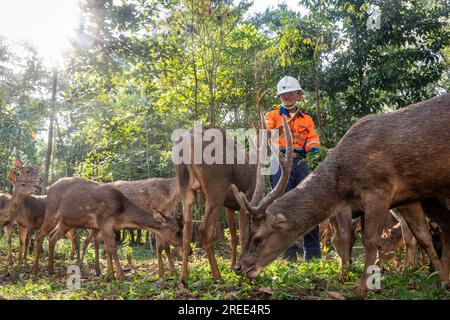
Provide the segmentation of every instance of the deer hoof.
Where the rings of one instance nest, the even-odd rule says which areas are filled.
[[[339,282],[341,283],[345,283],[348,282],[348,274],[341,274],[339,278]]]
[[[365,299],[367,295],[367,290],[365,286],[359,285],[358,285],[355,290],[354,298],[355,297],[357,299]]]
[[[181,291],[186,290],[188,286],[187,280],[186,279],[182,280],[180,279],[179,283],[178,284],[178,289]]]

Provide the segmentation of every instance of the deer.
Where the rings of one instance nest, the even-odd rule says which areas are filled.
[[[237,247],[238,243],[244,248],[246,239],[245,235],[248,221],[245,211],[236,200],[230,188],[233,184],[242,192],[248,196],[254,195],[257,165],[249,163],[249,153],[235,143],[231,145],[223,141],[223,156],[222,163],[195,163],[194,154],[196,150],[195,143],[196,135],[195,128],[180,137],[177,145],[183,142],[179,140],[188,141],[190,158],[187,162],[176,163],[176,176],[179,182],[181,197],[182,198],[184,227],[183,232],[183,247],[182,268],[179,279],[179,286],[183,288],[187,287],[189,247],[192,236],[192,217],[196,196],[202,197],[205,201],[205,213],[199,229],[205,251],[206,251],[211,269],[212,277],[215,281],[221,281],[222,279],[217,263],[212,242],[214,231],[219,219],[222,207],[225,207],[226,219],[231,233],[231,249],[232,253],[231,266],[235,265],[237,257]],[[258,91],[256,99],[256,109],[260,114],[263,99],[268,91],[267,88],[264,92]],[[219,131],[222,137],[227,137],[224,128],[205,126],[201,130],[201,138],[211,129]],[[239,239],[236,233],[235,211],[239,210]],[[236,155],[242,151],[245,155],[245,160],[243,164],[238,163]],[[233,164],[226,164],[226,154],[233,154]],[[208,142],[202,142],[200,151],[203,152],[208,146]],[[293,121],[299,113],[299,108],[289,121]],[[260,123],[265,121],[261,118]]]
[[[343,283],[347,281],[351,263],[351,256],[353,245],[356,240],[356,230],[358,221],[361,221],[363,212],[360,210],[351,210],[350,208],[346,208],[328,219],[332,230],[332,234],[331,241],[336,251],[341,259],[342,270],[339,279],[339,281]]]
[[[450,194],[450,168],[447,163],[450,158],[450,131],[448,127],[450,120],[450,94],[448,93],[409,106],[393,112],[365,116],[350,128],[336,146],[311,174],[295,188],[278,198],[265,198],[256,205],[249,202],[246,197],[235,185],[231,187],[240,205],[248,211],[250,216],[249,231],[244,249],[234,269],[237,273],[253,279],[300,235],[302,235],[321,222],[348,207],[364,210],[363,244],[365,249],[364,271],[360,281],[355,290],[355,297],[364,298],[369,290],[367,281],[369,277],[367,269],[376,262],[377,250],[377,242],[381,235],[386,216],[390,208],[404,207],[401,213],[418,242],[426,251],[435,270],[439,272],[439,281],[448,282],[448,273],[443,272],[442,265],[433,247],[430,234],[421,232],[426,224],[425,218],[414,219],[418,201],[425,198],[436,197],[448,198]],[[414,142],[423,144],[427,140],[427,152],[423,152],[423,148],[417,148]],[[416,130],[419,123],[421,130]]]
[[[9,205],[0,216],[0,225],[7,224],[8,231],[9,257],[9,264],[13,265],[11,244],[12,240],[13,223],[17,224],[19,228],[19,252],[18,263],[27,265],[27,255],[30,241],[34,232],[40,229],[45,216],[46,196],[44,195],[41,196],[32,194],[36,189],[32,183],[17,182],[14,175],[10,172],[9,177],[14,186],[14,194],[10,201]],[[69,230],[65,236],[71,243],[71,248],[70,259],[74,259],[76,253],[79,261],[79,239],[77,233],[73,230]]]
[[[437,224],[440,230],[440,240],[442,247],[442,251],[440,259],[442,264],[442,273],[446,276],[450,278],[450,212],[448,204],[448,198],[440,197],[433,197],[429,198],[425,198],[420,201],[421,208],[427,217],[432,221]]]
[[[389,261],[392,257],[392,253],[402,247],[405,247],[405,258],[403,262],[403,270],[414,267],[415,263],[415,254],[417,242],[406,222],[398,211],[403,211],[403,214],[408,214],[417,221],[425,221],[426,217],[432,219],[438,219],[441,230],[442,229],[450,231],[450,217],[445,199],[429,198],[416,203],[411,203],[410,206],[391,209],[384,226],[385,231],[377,243],[380,265],[382,268],[385,262]],[[342,271],[340,277],[340,282],[346,282],[348,278],[348,273],[350,269],[350,260],[352,248],[355,237],[354,224],[355,218],[361,218],[362,222],[362,229],[364,226],[364,218],[363,211],[354,209],[351,215],[345,210],[328,219],[333,229],[333,244],[342,261]],[[441,259],[444,275],[449,268],[448,256],[444,255]],[[445,238],[446,233],[444,231],[443,236],[443,241],[446,253],[450,245],[450,237]],[[421,224],[420,232],[428,234],[430,229]]]
[[[36,214],[38,217],[43,208],[45,208],[45,200],[33,195],[36,191],[35,185],[31,182],[17,181],[15,175],[10,171],[7,178],[14,184],[14,193],[0,217],[0,225],[7,225],[8,243],[8,256],[9,264],[13,265],[12,252],[12,242],[13,224],[17,223],[19,230],[19,246],[18,263],[22,264],[24,260],[26,265],[27,261],[27,252],[30,240],[34,230],[33,226],[35,223]],[[25,223],[27,218],[33,222],[31,223]]]
[[[44,222],[36,237],[35,256],[32,272],[36,275],[39,269],[40,248],[45,237],[49,234],[48,265],[49,274],[54,274],[53,252],[57,240],[69,230],[73,228],[86,228],[100,231],[102,237],[105,244],[107,259],[107,278],[111,280],[115,277],[120,281],[124,281],[125,277],[117,255],[117,247],[114,236],[115,231],[126,228],[149,229],[159,234],[166,240],[175,246],[180,246],[182,239],[182,231],[176,220],[155,210],[148,211],[132,202],[121,192],[113,186],[77,177],[67,177],[60,179],[47,189],[47,204]],[[117,271],[114,276],[113,262]]]
[[[41,182],[39,175],[40,165],[30,166],[25,167],[19,157],[14,162],[15,167],[20,173],[18,178],[15,173],[11,171],[8,172],[8,179],[13,185],[13,195],[12,197],[4,195],[0,201],[1,212],[0,219],[0,226],[7,225],[8,251],[8,257],[9,265],[13,265],[12,248],[12,242],[13,224],[17,215],[23,214],[24,207],[30,203],[30,195],[37,193],[37,186],[39,186]],[[26,253],[30,238],[34,230],[29,230],[22,224],[18,223],[19,229],[19,264],[21,264],[24,257],[26,262]]]
[[[161,213],[167,214],[175,219],[182,230],[182,217],[176,212],[175,208],[180,199],[180,194],[178,184],[176,178],[151,178],[147,179],[134,181],[116,181],[106,184],[112,186],[120,191],[131,201],[141,207],[149,211],[156,210]],[[171,254],[170,243],[158,234],[156,234],[156,241],[158,265],[158,273],[163,278],[163,268],[162,253],[164,250],[168,258],[169,270],[173,276],[175,273],[175,269]],[[86,239],[82,251],[81,266],[88,244],[92,241],[94,242],[95,254],[95,269],[97,275],[101,275],[98,256],[99,244],[103,240],[100,234],[96,233],[96,231],[92,231]]]
[[[8,203],[11,197],[10,195],[2,193],[0,193],[0,216],[4,214],[4,211],[7,206]],[[0,225],[0,238],[3,234],[3,225]]]
[[[405,248],[405,257],[403,263],[403,271],[404,271],[415,266],[415,255],[417,243],[405,220],[401,216],[397,216],[398,223],[392,227],[387,229],[377,243],[380,266],[383,270],[385,262],[386,263],[394,258],[394,253],[400,249]]]

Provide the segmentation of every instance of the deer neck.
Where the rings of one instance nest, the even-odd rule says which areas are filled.
[[[128,202],[124,206],[124,212],[120,216],[118,223],[118,228],[148,228],[154,230],[160,229],[160,223],[154,218],[153,213],[142,208],[136,205],[130,201],[126,201]]]
[[[346,201],[338,194],[335,176],[330,170],[325,167],[320,168],[320,166],[313,172],[294,189],[287,193],[277,201],[279,207],[276,211],[270,210],[275,213],[283,213],[292,224],[292,236],[298,238],[299,234],[303,235],[323,221],[336,213],[347,205]]]
[[[7,209],[11,218],[15,217],[18,213],[23,203],[26,196],[26,195],[19,193],[14,193],[9,202],[8,203],[8,209]]]

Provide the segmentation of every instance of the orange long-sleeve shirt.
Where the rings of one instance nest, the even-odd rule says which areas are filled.
[[[293,137],[293,145],[294,149],[302,149],[308,152],[314,147],[320,147],[320,139],[314,129],[314,123],[311,117],[305,113],[299,113],[295,120],[289,124]],[[281,127],[280,136],[274,143],[280,148],[286,147],[286,139],[284,130],[282,126],[282,117],[280,114],[280,109],[274,109],[266,114],[265,117],[266,125],[268,129],[273,129]],[[289,116],[286,120],[290,120]]]

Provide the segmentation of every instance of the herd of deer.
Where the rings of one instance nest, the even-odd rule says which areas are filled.
[[[20,239],[19,262],[27,262],[27,248],[33,232],[37,230],[32,271],[36,275],[43,241],[48,235],[48,272],[54,272],[53,255],[56,241],[64,236],[72,241],[72,256],[79,247],[76,229],[84,228],[92,230],[85,242],[80,265],[89,242],[94,241],[96,256],[96,272],[100,273],[98,246],[100,241],[104,242],[107,261],[107,273],[110,278],[116,277],[121,280],[125,279],[117,254],[114,232],[121,229],[149,229],[157,234],[159,247],[169,250],[169,244],[182,248],[182,265],[179,281],[181,286],[187,286],[189,256],[193,222],[192,218],[196,196],[202,196],[205,201],[205,212],[199,230],[210,265],[213,279],[220,280],[221,276],[215,257],[213,238],[222,208],[226,208],[226,216],[231,235],[232,267],[236,273],[253,278],[303,234],[324,221],[329,221],[333,231],[333,242],[342,261],[341,281],[347,280],[354,237],[354,217],[360,217],[361,238],[365,251],[363,276],[356,289],[356,297],[364,297],[367,293],[368,267],[375,264],[378,252],[381,256],[399,245],[401,238],[407,247],[406,266],[413,264],[416,240],[428,257],[432,268],[439,273],[439,279],[448,285],[450,266],[450,217],[447,201],[450,193],[450,94],[445,94],[390,113],[366,116],[354,125],[320,165],[293,190],[284,193],[293,159],[292,138],[287,119],[282,119],[287,138],[287,151],[280,161],[282,176],[276,187],[263,197],[265,183],[261,160],[256,164],[197,164],[193,162],[176,164],[176,178],[168,179],[157,178],[138,181],[120,181],[109,183],[99,183],[80,178],[62,178],[47,189],[46,196],[33,195],[41,182],[38,173],[40,167],[24,167],[19,159],[15,164],[20,174],[9,173],[8,177],[14,187],[13,196],[0,195],[0,226],[7,225],[9,249],[8,258],[12,264],[11,239],[13,222],[19,226]],[[443,252],[439,258],[433,245],[428,218],[439,226]],[[391,225],[390,234],[381,236],[391,211],[395,214],[397,225]],[[183,206],[182,217],[174,209],[181,198]],[[239,238],[236,231],[235,210],[239,210]],[[224,150],[235,151],[240,146],[224,144]],[[158,254],[159,270],[162,275],[161,254]],[[168,254],[171,273],[176,271]],[[237,260],[237,247],[240,242],[241,254]],[[204,149],[209,142],[203,142]],[[259,143],[265,140],[260,136]]]

